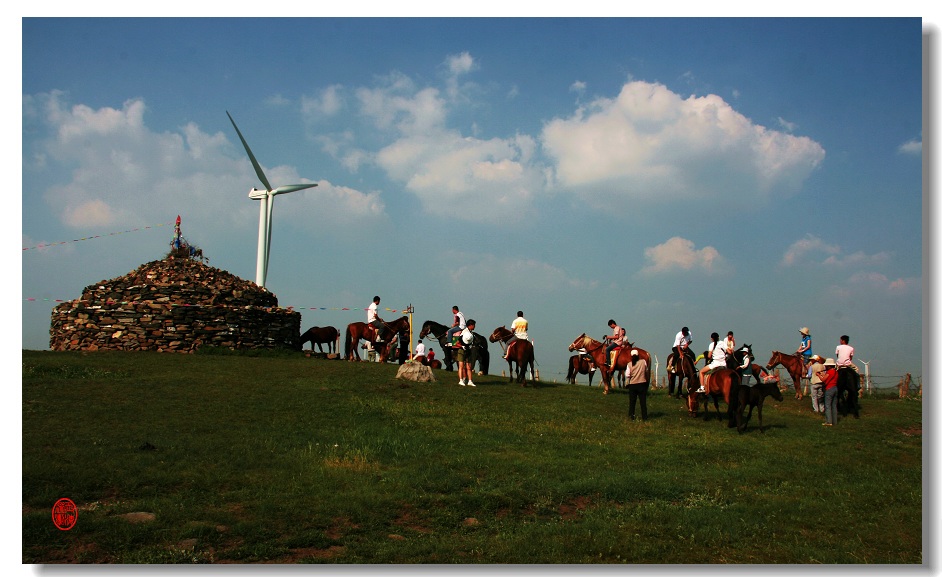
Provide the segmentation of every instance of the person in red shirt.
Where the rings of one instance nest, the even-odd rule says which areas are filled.
[[[820,378],[825,390],[824,408],[825,420],[824,426],[833,426],[837,420],[837,415],[836,406],[838,389],[837,384],[837,380],[838,376],[836,368],[836,364],[833,358],[827,358],[824,363],[825,370],[817,373],[818,377]]]

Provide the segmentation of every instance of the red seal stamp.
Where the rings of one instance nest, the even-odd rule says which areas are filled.
[[[76,524],[78,515],[77,507],[71,499],[67,498],[60,498],[54,505],[52,509],[52,518],[53,522],[57,528],[64,531],[69,530]]]

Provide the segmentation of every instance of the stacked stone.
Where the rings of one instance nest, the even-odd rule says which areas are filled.
[[[53,309],[50,333],[50,349],[57,350],[147,350],[173,352],[193,352],[203,346],[227,347],[231,349],[300,348],[300,313],[278,307],[275,295],[251,282],[192,259],[169,256],[165,259],[145,264],[123,277],[96,283],[85,288],[80,299],[60,304]]]

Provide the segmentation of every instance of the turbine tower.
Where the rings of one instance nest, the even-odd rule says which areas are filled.
[[[264,289],[267,276],[271,239],[271,221],[274,196],[278,194],[288,193],[317,186],[317,184],[306,184],[284,185],[273,189],[246,141],[228,111],[226,112],[246,151],[260,181],[264,185],[265,189],[252,188],[249,193],[249,198],[261,201],[260,207],[256,278],[256,284]]]

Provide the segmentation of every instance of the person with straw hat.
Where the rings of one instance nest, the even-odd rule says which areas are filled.
[[[809,327],[803,327],[798,330],[802,336],[801,342],[795,354],[801,355],[806,377],[810,377],[809,371],[811,358],[813,354],[812,347],[812,341]]]
[[[812,374],[810,380],[813,411],[819,414],[824,414],[824,399],[825,393],[824,384],[818,373],[825,371],[826,367],[823,364],[825,360],[820,355],[814,354],[811,358],[812,363],[810,369]]]

